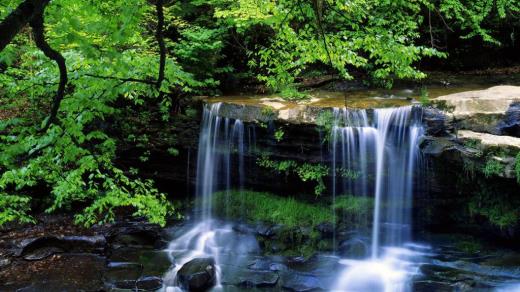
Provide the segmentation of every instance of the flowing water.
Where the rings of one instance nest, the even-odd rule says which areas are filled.
[[[360,218],[356,218],[360,230],[368,230],[370,247],[364,256],[347,254],[335,255],[321,255],[307,259],[301,268],[286,257],[265,257],[253,232],[237,232],[235,224],[216,220],[212,213],[213,203],[212,194],[216,191],[244,187],[246,170],[255,166],[245,165],[245,155],[254,150],[256,137],[254,127],[246,127],[242,121],[219,117],[220,103],[205,105],[200,135],[197,162],[196,193],[197,197],[194,221],[179,228],[167,249],[172,266],[164,277],[165,291],[180,291],[175,275],[183,265],[192,259],[210,257],[215,259],[217,274],[217,290],[248,291],[248,288],[235,288],[244,279],[265,281],[265,277],[280,277],[276,289],[298,289],[307,284],[322,290],[339,291],[364,291],[401,292],[414,290],[412,282],[421,274],[420,266],[426,264],[452,269],[456,268],[465,273],[472,271],[480,272],[480,266],[462,265],[456,266],[439,260],[438,250],[411,242],[411,212],[414,183],[421,171],[421,159],[417,143],[423,134],[420,109],[412,106],[367,110],[351,110],[336,108],[333,112],[333,125],[329,138],[329,156],[331,164],[333,204],[344,195],[364,198],[373,202],[373,208]],[[493,270],[486,270],[487,275],[495,273],[499,280],[491,279],[490,284],[507,283],[506,290],[519,284],[515,272],[497,273]],[[335,233],[333,246],[338,246]],[[254,271],[265,266],[267,270]]]
[[[232,251],[237,254],[246,254],[259,249],[258,245],[253,236],[241,235],[234,233],[230,225],[215,220],[212,214],[213,210],[212,194],[219,189],[230,190],[232,185],[242,187],[244,182],[244,153],[247,147],[244,138],[244,125],[242,121],[219,117],[220,103],[205,106],[202,121],[198,149],[196,183],[196,195],[197,199],[194,222],[177,231],[176,238],[167,248],[174,266],[165,277],[167,286],[166,291],[174,291],[178,289],[176,281],[176,274],[181,267],[192,259],[210,257],[215,259],[217,270],[217,283],[220,283],[220,268],[221,258]]]
[[[416,269],[411,260],[422,254],[421,248],[410,249],[404,246],[411,238],[411,213],[413,185],[419,154],[417,142],[422,134],[420,110],[411,106],[395,108],[375,109],[372,114],[372,120],[370,121],[366,110],[351,111],[346,109],[334,109],[334,124],[331,135],[332,169],[336,170],[333,176],[333,191],[334,201],[338,194],[348,194],[365,197],[374,193],[374,205],[372,217],[371,248],[369,259],[363,260],[342,260],[347,267],[343,276],[338,279],[337,290],[362,291],[406,291],[407,276],[414,274]],[[347,170],[351,173],[357,173],[357,177],[338,177],[338,169]]]

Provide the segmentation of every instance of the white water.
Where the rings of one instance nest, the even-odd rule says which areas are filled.
[[[399,108],[375,109],[371,123],[365,110],[353,111],[335,109],[334,114],[335,123],[331,134],[332,163],[335,170],[339,167],[346,168],[359,173],[359,177],[355,179],[341,178],[341,189],[338,193],[338,174],[333,175],[333,197],[346,193],[358,196],[368,196],[373,192],[374,204],[371,239],[371,248],[369,257],[364,260],[343,260],[342,262],[346,267],[344,272],[339,278],[335,286],[338,291],[408,291],[408,279],[417,272],[417,258],[423,253],[403,247],[410,240],[411,226],[411,207],[415,169],[418,156],[418,140],[422,134],[422,128],[420,124],[420,117],[415,116],[413,107],[403,107]]]
[[[381,291],[388,292],[409,290],[408,279],[418,271],[417,262],[424,250],[406,244],[410,239],[410,210],[413,187],[413,177],[418,153],[416,144],[422,133],[420,119],[414,116],[412,107],[374,110],[372,122],[365,111],[352,111],[336,109],[334,113],[334,125],[331,135],[331,156],[334,170],[354,170],[360,175],[354,179],[346,178],[333,171],[333,197],[346,193],[359,196],[374,197],[373,222],[368,222],[367,218],[357,218],[372,228],[371,249],[365,260],[354,260],[346,258],[340,261],[346,267],[338,278],[334,291]],[[196,223],[179,231],[179,236],[167,247],[174,265],[165,277],[166,291],[177,291],[176,273],[183,265],[194,258],[209,257],[215,258],[219,290],[222,265],[239,260],[240,255],[259,250],[256,240],[235,234],[231,227],[214,220],[212,214],[212,194],[219,189],[229,190],[234,186],[244,186],[245,169],[243,156],[247,147],[243,137],[254,138],[254,132],[245,133],[242,121],[219,117],[220,104],[205,106],[198,149],[196,194],[199,200],[196,209]]]
[[[195,258],[214,258],[217,270],[217,285],[216,289],[220,288],[220,274],[221,256],[231,254],[238,256],[260,249],[254,237],[234,233],[232,227],[213,220],[212,209],[212,194],[220,188],[230,190],[233,184],[242,188],[244,181],[244,153],[246,146],[244,142],[244,124],[239,120],[233,120],[219,116],[220,103],[205,106],[199,139],[197,163],[196,191],[197,201],[195,218],[196,223],[179,230],[176,239],[170,243],[167,249],[173,266],[165,277],[166,291],[178,291],[176,280],[176,275],[179,269],[186,263]]]

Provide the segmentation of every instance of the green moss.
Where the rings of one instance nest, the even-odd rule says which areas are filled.
[[[519,152],[516,157],[515,162],[515,172],[516,178],[518,183],[520,184],[520,152]]]
[[[516,226],[520,218],[520,208],[517,201],[510,200],[506,197],[499,196],[491,190],[485,188],[469,201],[469,211],[472,216],[478,215],[484,217],[492,224],[502,229]]]
[[[468,139],[464,140],[464,146],[468,148],[479,149],[480,143],[480,141],[476,139]]]
[[[217,192],[213,196],[215,211],[218,215],[233,218],[243,218],[250,222],[263,222],[275,224],[281,224],[289,228],[301,227],[303,226],[312,227],[324,222],[333,222],[333,215],[329,208],[323,205],[306,203],[292,198],[281,197],[268,193],[263,192],[243,191],[234,190],[227,192]]]
[[[340,211],[341,212],[358,216],[366,215],[371,214],[374,206],[374,198],[356,196],[348,195],[344,195],[336,198],[336,201],[333,207],[336,211]]]
[[[503,173],[504,171],[504,166],[498,161],[494,159],[491,158],[487,160],[485,165],[483,169],[482,170],[487,179],[493,176],[497,176]]]
[[[482,250],[482,246],[480,243],[480,242],[470,239],[466,240],[460,241],[456,243],[455,247],[460,250],[467,253],[476,253]]]

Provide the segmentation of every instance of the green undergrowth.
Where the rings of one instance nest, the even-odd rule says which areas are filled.
[[[516,178],[518,183],[520,184],[520,152],[519,152],[516,157],[515,162],[515,172]]]
[[[251,222],[264,222],[274,224],[281,224],[288,227],[315,226],[323,222],[333,222],[333,215],[330,209],[325,205],[303,202],[291,197],[282,197],[272,194],[264,192],[244,191],[233,190],[228,192],[218,192],[213,195],[214,211],[221,216],[231,218],[241,218]]]
[[[367,217],[371,215],[373,211],[374,205],[374,200],[373,198],[348,195],[344,195],[336,198],[335,203],[333,207],[336,212],[352,218],[353,221],[356,218],[367,216]]]
[[[481,190],[476,195],[472,197],[468,205],[469,209],[470,215],[475,216],[480,216],[485,218],[493,225],[498,227],[502,230],[516,226],[520,220],[520,200],[517,196],[504,194],[493,188],[482,186]]]
[[[333,251],[333,238],[322,238],[317,226],[323,223],[339,225],[352,229],[362,227],[371,214],[373,206],[373,199],[347,195],[339,196],[333,205],[329,203],[319,202],[309,202],[290,197],[284,197],[269,193],[244,190],[221,191],[213,194],[213,209],[216,215],[222,218],[233,219],[240,219],[253,224],[260,223],[276,226],[275,236],[269,237],[257,236],[266,253],[280,254],[290,256],[309,256],[318,251]]]

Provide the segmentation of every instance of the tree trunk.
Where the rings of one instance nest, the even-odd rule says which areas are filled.
[[[23,2],[0,23],[0,52],[5,48],[20,31],[28,23],[38,14],[43,14],[44,9],[46,5],[51,1],[49,0],[27,0]]]

